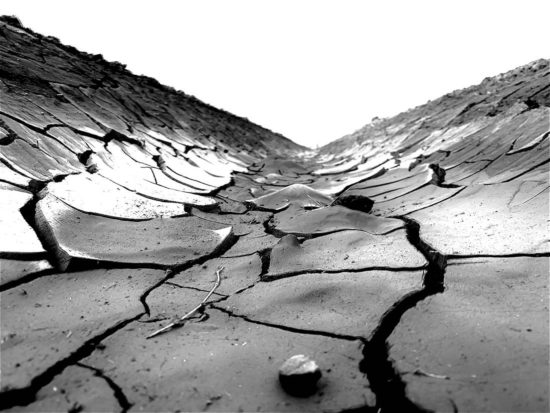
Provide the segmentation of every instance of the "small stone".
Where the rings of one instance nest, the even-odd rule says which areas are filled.
[[[433,173],[432,178],[430,183],[437,185],[444,183],[446,174],[446,171],[437,164],[431,163],[433,164],[429,164],[429,168],[433,169]]]
[[[322,374],[320,369],[315,361],[304,355],[294,355],[283,363],[279,370],[279,380],[284,390],[288,393],[295,396],[304,397],[312,395],[317,389],[316,385]]]
[[[360,195],[342,195],[336,199],[333,203],[333,205],[340,205],[351,209],[368,213],[371,211],[374,204],[373,200],[366,196]]]

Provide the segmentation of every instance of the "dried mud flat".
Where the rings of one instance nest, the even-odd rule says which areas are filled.
[[[283,137],[146,78],[132,75],[122,65],[83,53],[21,26],[15,18],[0,19],[0,163],[1,367],[0,408],[5,411],[412,411],[548,411],[549,376],[548,237],[550,64],[543,59],[392,117],[377,121],[312,153]],[[307,354],[319,364],[322,374],[316,393],[308,397],[292,397],[278,385],[279,365],[294,354]],[[172,322],[175,328],[154,334]]]

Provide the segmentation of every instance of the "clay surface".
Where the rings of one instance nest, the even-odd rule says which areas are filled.
[[[548,266],[550,61],[541,59],[390,117],[377,120],[316,150],[305,148],[276,133],[125,68],[34,32],[10,16],[0,18],[0,330],[1,334],[0,411],[128,412],[203,411],[417,412],[440,411],[548,411]],[[279,369],[286,360],[302,353],[319,365],[311,374],[318,382],[301,395],[280,386]]]
[[[404,377],[411,399],[434,411],[449,411],[455,406],[460,411],[544,411],[548,406],[547,396],[548,384],[548,337],[549,331],[548,282],[549,260],[545,258],[474,259],[453,261],[446,271],[446,292],[426,299],[405,315],[390,338],[391,356]]]

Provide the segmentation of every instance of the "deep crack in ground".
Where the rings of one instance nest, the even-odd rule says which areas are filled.
[[[388,309],[366,344],[363,351],[364,358],[359,367],[362,372],[366,374],[372,389],[377,399],[377,406],[381,412],[427,412],[424,408],[414,403],[407,397],[405,384],[401,379],[400,375],[392,363],[387,341],[405,312],[412,308],[419,302],[427,297],[444,292],[444,278],[446,265],[446,257],[422,240],[420,236],[420,225],[415,221],[406,217],[398,217],[406,223],[407,237],[409,241],[428,261],[428,265],[424,275],[422,289],[408,293]]]

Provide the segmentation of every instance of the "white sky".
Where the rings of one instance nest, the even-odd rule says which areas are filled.
[[[91,53],[101,53],[106,59],[120,61],[136,74],[146,74],[211,104],[251,120],[305,145],[314,147],[352,132],[369,122],[373,116],[388,117],[456,89],[478,83],[485,77],[503,72],[536,59],[550,57],[550,36],[548,30],[550,0],[524,0],[397,1],[309,0],[146,0],[87,0],[1,0],[0,14],[16,14],[25,26],[43,34],[56,36],[63,42]]]

